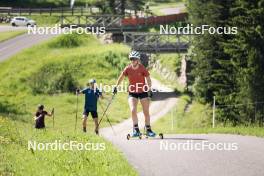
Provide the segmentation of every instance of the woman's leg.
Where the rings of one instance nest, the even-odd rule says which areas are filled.
[[[138,124],[137,109],[138,99],[133,97],[129,97],[128,100],[129,105],[130,109],[133,122],[133,126]]]
[[[143,113],[145,117],[145,126],[149,126],[150,125],[150,121],[149,108],[150,103],[149,98],[142,98],[144,99],[140,99],[141,105],[142,105]]]
[[[93,118],[93,120],[95,124],[95,132],[98,136],[99,132],[99,127],[98,118]]]
[[[87,115],[84,114],[83,117],[82,122],[83,128],[83,132],[86,132],[87,120]]]

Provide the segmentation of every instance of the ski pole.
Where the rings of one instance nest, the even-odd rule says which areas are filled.
[[[53,123],[53,129],[54,127],[54,107],[52,110]]]
[[[98,125],[99,126],[106,113],[106,112],[109,108],[115,96],[115,95],[114,93],[109,101],[107,106],[104,112],[103,113],[102,117],[101,118]]]
[[[78,111],[78,93],[76,93],[76,111],[75,124],[75,130],[76,132],[77,125]]]
[[[110,126],[114,134],[115,136],[116,134],[112,125],[108,117],[108,115],[105,115],[108,123],[109,123]],[[101,108],[102,111],[103,109],[103,107],[101,103],[100,102],[99,100],[99,104]]]

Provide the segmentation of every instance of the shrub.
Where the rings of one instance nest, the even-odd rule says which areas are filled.
[[[71,92],[75,90],[78,84],[73,74],[74,73],[76,73],[77,68],[76,68],[69,63],[65,62],[67,63],[50,63],[43,66],[34,74],[32,74],[28,80],[28,83],[31,88],[33,93],[37,94],[45,93],[50,94],[67,92]]]
[[[84,42],[84,35],[79,35],[75,33],[72,34],[62,35],[58,37],[52,42],[49,45],[49,47],[54,48],[71,48],[81,46]]]
[[[105,56],[105,60],[109,63],[114,67],[118,69],[119,71],[123,69],[124,69],[124,68],[127,64],[127,62],[128,60],[126,55],[122,54],[112,53],[114,52],[109,51]]]

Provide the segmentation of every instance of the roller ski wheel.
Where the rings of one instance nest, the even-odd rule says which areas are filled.
[[[130,140],[132,138],[137,138],[142,139],[142,134],[138,135],[139,136],[134,136],[130,134],[127,134],[126,138],[128,139],[126,140]]]
[[[128,141],[131,137],[130,134],[127,134],[127,139]]]
[[[142,139],[142,134],[140,134],[139,137],[139,139]]]

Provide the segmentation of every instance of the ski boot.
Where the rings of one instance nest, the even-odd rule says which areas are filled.
[[[83,127],[83,132],[86,133],[87,132],[86,127]]]
[[[146,137],[155,137],[156,135],[156,133],[152,131],[150,125],[146,125],[145,127],[146,133]]]
[[[133,138],[137,138],[137,136],[140,140],[142,137],[142,135],[138,127],[138,125],[134,125],[132,136],[129,134],[127,136],[128,141],[131,137]]]
[[[135,130],[134,128],[133,132],[132,137],[140,137],[141,135],[140,131],[139,130]]]
[[[95,129],[95,134],[98,135],[99,135],[99,130],[97,129]]]

